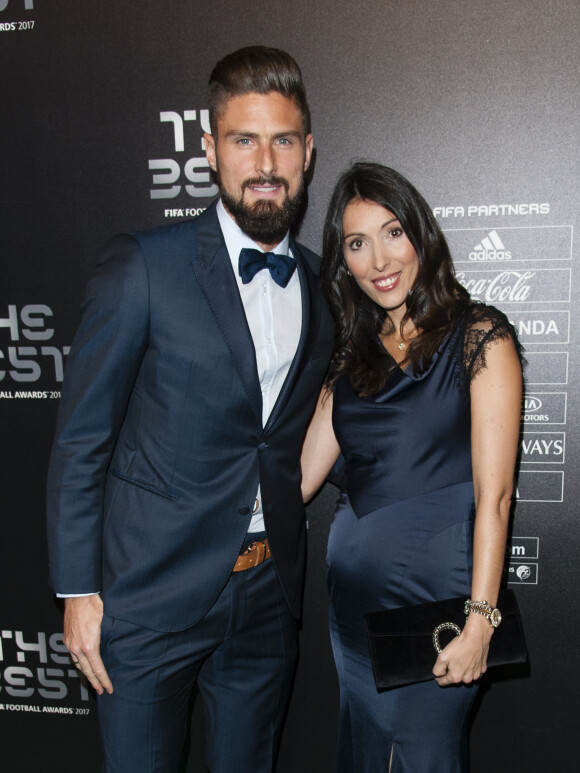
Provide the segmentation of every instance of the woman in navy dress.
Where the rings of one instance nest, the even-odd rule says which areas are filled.
[[[467,730],[470,712],[494,629],[485,615],[471,612],[461,633],[444,648],[433,667],[434,680],[377,693],[362,618],[366,612],[461,596],[495,607],[503,568],[520,424],[522,377],[518,344],[507,318],[495,308],[472,302],[455,277],[447,244],[430,208],[412,185],[395,171],[377,164],[356,164],[341,176],[332,197],[325,227],[321,280],[337,326],[336,352],[305,442],[302,462],[304,496],[307,501],[322,483],[341,451],[345,462],[345,483],[332,524],[327,555],[331,635],[341,692],[337,769],[341,773],[463,773],[468,770]]]

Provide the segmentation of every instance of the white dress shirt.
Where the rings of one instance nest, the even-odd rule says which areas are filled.
[[[287,376],[298,347],[302,324],[302,303],[298,271],[294,272],[287,286],[283,289],[272,278],[268,269],[262,269],[249,284],[243,285],[238,269],[239,254],[243,247],[263,250],[244,233],[229,214],[220,199],[217,205],[217,214],[237,283],[255,349],[258,373],[262,396],[262,425],[265,426]],[[255,499],[257,507],[252,518],[248,531],[253,532],[265,531],[259,488]],[[289,249],[289,234],[271,251],[275,253],[292,256]]]

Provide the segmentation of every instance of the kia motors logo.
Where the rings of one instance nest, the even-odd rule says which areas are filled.
[[[535,397],[524,397],[524,411],[527,413],[533,413],[539,410],[542,406],[542,402],[539,398]]]

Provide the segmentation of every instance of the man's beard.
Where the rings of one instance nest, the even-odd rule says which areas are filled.
[[[257,243],[274,245],[281,241],[297,218],[303,202],[305,186],[302,179],[299,189],[295,195],[291,197],[288,193],[288,184],[285,179],[274,176],[267,178],[247,180],[242,184],[242,193],[239,199],[235,199],[224,187],[218,170],[217,177],[221,198],[225,207],[235,220],[241,230]],[[269,200],[257,201],[252,204],[245,203],[243,197],[245,189],[256,185],[282,185],[287,193],[281,205]]]

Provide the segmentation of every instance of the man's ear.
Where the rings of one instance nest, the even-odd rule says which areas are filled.
[[[306,172],[310,165],[313,147],[313,138],[312,134],[307,134],[305,140],[305,155],[304,172]]]
[[[212,135],[204,132],[205,153],[210,167],[215,173],[217,171],[216,158],[215,145],[215,141]]]

